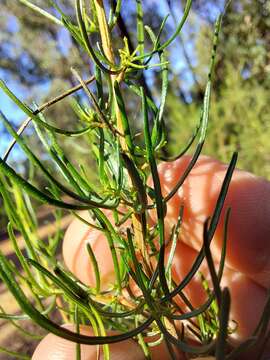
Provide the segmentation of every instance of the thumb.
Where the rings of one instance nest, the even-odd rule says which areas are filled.
[[[38,345],[32,357],[32,360],[67,360],[76,359],[76,343],[67,340],[59,337],[53,334],[48,334]],[[110,353],[110,360],[144,360],[145,356],[140,346],[136,342],[131,339],[109,345]],[[81,360],[90,360],[103,359],[103,353],[102,346],[84,345],[84,344],[80,346],[81,350]],[[171,358],[163,341],[162,343],[152,348],[151,349],[151,360],[168,360]],[[88,326],[80,326],[80,333],[84,335],[94,336],[93,330]],[[75,331],[75,326],[72,324],[65,324],[63,327],[72,331]],[[118,333],[114,331],[108,331],[106,335],[114,335]],[[180,351],[179,354],[179,360],[183,359],[185,358]],[[154,341],[153,337],[151,338],[147,338],[146,341]]]
[[[33,355],[32,360],[65,360],[76,359],[76,343],[67,340],[59,337],[53,334],[48,334],[38,345]],[[127,353],[130,360],[144,360],[144,355],[140,347],[132,340],[127,340],[120,343],[111,344],[109,345],[111,357],[111,360],[123,360],[127,359]],[[103,353],[102,346],[84,345],[84,344],[80,346],[81,350],[81,360],[90,360],[103,359]],[[80,333],[84,335],[94,336],[93,331],[89,326],[80,326]],[[71,324],[67,324],[63,326],[71,331],[75,331],[75,326]],[[108,331],[108,335],[112,335],[116,332]]]

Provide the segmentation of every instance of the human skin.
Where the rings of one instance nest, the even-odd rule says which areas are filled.
[[[56,336],[53,334],[49,334],[40,342],[33,355],[31,360],[76,360],[76,344],[72,342]],[[145,358],[142,350],[135,341],[131,339],[118,343],[109,345],[110,353],[110,360],[144,360]],[[81,352],[81,360],[103,360],[103,353],[102,346],[82,345],[80,346]],[[169,359],[168,352],[163,342],[160,345],[156,346],[152,352],[152,360]],[[91,336],[94,336],[92,329],[88,326],[80,326],[80,334]],[[73,324],[65,324],[64,327],[69,330],[74,331],[75,329]],[[114,335],[118,332],[108,330],[107,335]],[[179,354],[179,360],[184,360],[186,359]],[[153,337],[148,339],[153,341]],[[99,352],[99,357],[96,356]]]
[[[217,229],[211,245],[211,252],[218,267],[223,239],[225,211],[228,206],[232,208],[228,229],[227,251],[224,275],[221,285],[229,287],[231,296],[231,318],[239,323],[237,330],[230,340],[234,346],[252,335],[264,308],[267,298],[267,292],[270,282],[270,262],[269,258],[270,242],[270,183],[247,172],[235,170]],[[173,273],[175,282],[180,282],[190,268],[202,245],[203,224],[208,217],[212,215],[226,171],[227,166],[209,157],[201,156],[183,185],[174,197],[168,202],[167,215],[165,221],[167,235],[177,218],[180,206],[184,204],[184,216],[173,264]],[[190,160],[189,156],[185,156],[172,163],[163,163],[159,165],[159,171],[163,195],[167,194],[181,175]],[[194,306],[199,306],[205,299],[205,294],[202,288],[200,279],[196,276],[186,288],[185,292]],[[81,241],[83,234],[87,229],[78,223],[75,230],[70,231],[64,243],[70,244],[70,238],[74,242]],[[107,242],[101,237],[99,243],[104,242],[104,246],[96,249],[98,257],[102,260]],[[70,258],[75,246],[68,245],[64,250],[64,259]],[[254,359],[257,349],[255,348],[240,358],[245,360]],[[199,269],[210,282],[209,273],[205,261]],[[112,350],[116,355],[115,359],[120,359],[121,343]],[[79,279],[86,270],[81,267],[73,270]],[[157,353],[155,360],[170,358]],[[269,347],[266,346],[265,355],[269,357],[270,353]],[[66,358],[52,357],[47,360],[61,360]],[[52,348],[58,344],[58,340],[54,339]],[[155,221],[155,214],[151,213],[154,221]],[[106,263],[111,266],[108,262],[108,257],[106,257]],[[88,283],[94,280],[88,279]],[[105,274],[109,269],[105,269]]]
[[[229,220],[226,258],[224,274],[221,285],[229,287],[231,296],[231,318],[239,324],[237,330],[230,338],[232,344],[236,345],[245,340],[253,333],[259,320],[267,300],[267,295],[270,283],[270,262],[269,258],[270,250],[270,183],[265,180],[247,172],[236,169],[233,175],[220,219],[211,246],[211,252],[217,265],[219,263],[224,234],[224,225],[226,209],[231,207],[231,215]],[[206,220],[213,213],[227,168],[225,164],[206,156],[201,156],[194,167],[181,188],[167,204],[166,229],[168,234],[179,214],[180,206],[184,205],[184,213],[180,236],[175,255],[173,271],[175,279],[179,281],[187,274],[202,245],[203,226]],[[186,168],[191,158],[185,155],[184,157],[172,163],[162,163],[159,167],[159,172],[163,196],[167,195],[177,182],[179,178]],[[185,289],[192,303],[196,306],[202,304],[205,299],[200,280],[197,275]],[[205,261],[199,269],[210,282],[209,272]],[[242,359],[254,359],[254,355],[250,349],[248,353]],[[269,358],[270,349],[266,350]]]
[[[79,279],[79,280],[88,285],[92,286],[96,285],[95,280],[94,269],[87,253],[86,247],[86,243],[90,244],[95,255],[99,266],[99,270],[102,281],[101,286],[101,290],[108,290],[111,284],[114,284],[115,280],[115,275],[112,270],[114,267],[110,248],[106,238],[102,232],[93,230],[85,223],[84,223],[79,219],[75,219],[69,226],[64,237],[62,252],[65,263],[69,270],[75,274]],[[93,222],[88,212],[85,211],[80,213],[80,216],[84,218],[87,222]],[[109,220],[114,224],[112,214],[108,211],[104,211]]]

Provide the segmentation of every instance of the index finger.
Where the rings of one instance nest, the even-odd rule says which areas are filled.
[[[226,264],[233,269],[242,272],[261,285],[268,288],[270,284],[270,261],[269,257],[270,249],[270,183],[265,180],[247,172],[236,169],[233,175],[218,226],[212,242],[211,248],[214,258],[219,259],[223,239],[225,211],[228,206],[232,208],[228,229],[227,253]],[[206,156],[201,156],[182,186],[172,199],[168,203],[168,210],[166,220],[167,227],[171,227],[175,224],[181,205],[184,205],[184,214],[181,232],[181,240],[198,251],[202,245],[203,225],[207,218],[213,214],[216,203],[227,168],[225,164]],[[190,161],[190,156],[185,156],[172,163],[163,163],[159,165],[159,171],[162,187],[163,195],[167,195],[175,185]]]

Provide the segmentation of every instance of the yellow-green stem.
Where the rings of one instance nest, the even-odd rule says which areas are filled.
[[[96,11],[101,38],[103,50],[106,56],[110,62],[114,65],[115,63],[111,39],[108,24],[106,19],[106,15],[104,7],[103,0],[94,0]],[[138,217],[133,213],[132,218],[136,242],[140,250],[147,262],[151,269],[149,256],[148,256],[143,236],[142,225]],[[121,113],[119,109],[114,90],[114,87],[112,86],[114,99],[114,103],[116,114],[116,122],[117,128],[120,133],[123,133],[123,127]],[[128,152],[128,148],[126,143],[124,137],[120,137],[120,142],[122,149],[126,152]],[[111,80],[113,84],[116,79],[119,82],[122,78],[122,74],[120,73],[117,78],[116,75],[111,75]]]

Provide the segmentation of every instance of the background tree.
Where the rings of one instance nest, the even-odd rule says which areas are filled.
[[[210,126],[204,152],[216,156],[225,161],[234,148],[240,152],[238,166],[270,178],[269,154],[269,144],[267,140],[270,134],[269,124],[267,120],[270,111],[269,98],[270,76],[270,19],[269,15],[270,7],[268,1],[259,1],[253,2],[245,0],[231,2],[228,7],[223,22],[220,41],[222,45],[219,49],[215,77]],[[194,75],[198,82],[192,85],[192,100],[189,104],[177,101],[177,95],[171,93],[171,98],[167,109],[167,113],[171,120],[171,138],[177,138],[182,130],[188,134],[186,118],[189,118],[190,132],[197,120],[199,112],[198,94],[206,79],[206,68],[209,61],[209,50],[211,42],[213,22],[214,18],[211,11],[218,2],[219,7],[225,6],[222,2],[200,1],[194,1],[194,12],[201,22],[200,29],[194,39],[194,49],[197,61],[193,68]],[[172,151],[175,151],[174,145]]]

